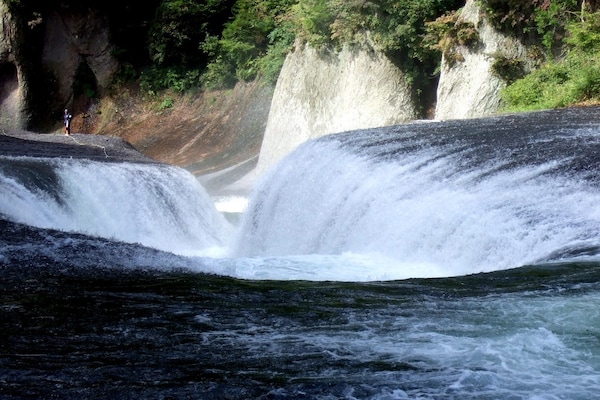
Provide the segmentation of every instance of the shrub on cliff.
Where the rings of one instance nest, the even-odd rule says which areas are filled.
[[[600,12],[583,14],[583,19],[572,20],[565,28],[565,48],[566,54],[562,57],[550,60],[527,76],[514,82],[501,93],[508,110],[530,110],[562,107],[581,102],[600,100]]]
[[[412,77],[415,82],[428,77],[440,62],[439,49],[424,45],[424,37],[427,31],[426,23],[464,5],[464,0],[408,0],[400,2],[393,0],[350,1],[340,0],[301,0],[293,8],[293,19],[296,25],[296,36],[316,46],[327,45],[338,47],[345,43],[355,43],[363,38],[365,32],[369,32],[370,36],[377,46]],[[311,5],[318,5],[320,11],[317,15]]]
[[[210,36],[202,44],[202,48],[211,58],[202,79],[205,85],[211,87],[230,86],[239,80],[250,80],[258,76],[270,82],[275,82],[287,53],[292,50],[295,41],[305,42],[316,48],[329,47],[340,47],[346,43],[352,44],[363,39],[367,31],[377,46],[408,73],[417,87],[427,81],[439,62],[438,50],[423,46],[423,36],[426,31],[425,21],[434,20],[441,15],[462,5],[465,0],[413,0],[400,2],[389,0],[361,0],[357,1],[333,0],[238,0],[233,9],[234,18],[226,24],[221,35]]]
[[[582,5],[581,0],[479,0],[483,10],[487,18],[496,28],[509,34],[518,36],[525,39],[531,39],[542,43],[549,51],[560,49],[569,22],[578,16],[578,12],[585,3],[590,0],[584,0]]]

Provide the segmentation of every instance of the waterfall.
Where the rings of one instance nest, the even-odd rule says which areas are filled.
[[[163,250],[181,254],[196,254],[205,250],[223,246],[231,228],[224,218],[217,210],[204,189],[190,173],[182,169],[165,165],[124,163],[110,163],[79,160],[24,158],[2,158],[0,164],[0,185],[2,192],[0,199],[0,214],[14,221],[32,226],[80,233],[132,243],[137,243]]]
[[[599,245],[600,214],[597,155],[600,148],[597,126],[579,121],[577,114],[567,121],[556,120],[549,114],[484,119],[459,122],[413,124],[333,135],[305,143],[273,169],[260,183],[249,206],[237,238],[236,253],[241,256],[327,255],[356,254],[378,257],[418,269],[432,270],[443,275],[457,275],[511,268],[593,249]]]
[[[197,270],[248,279],[295,279],[359,281],[464,275],[519,267],[527,265],[599,256],[600,196],[600,139],[597,126],[586,109],[569,110],[460,121],[417,123],[336,134],[309,141],[279,162],[258,181],[243,213],[234,216],[222,202],[217,207],[193,174],[176,167],[156,164],[112,163],[83,160],[17,157],[0,157],[0,215],[5,219],[35,227],[85,234],[127,243],[135,243],[184,256],[199,256]]]

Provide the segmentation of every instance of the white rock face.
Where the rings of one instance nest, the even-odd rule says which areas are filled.
[[[302,143],[310,139],[333,133],[357,129],[394,125],[415,119],[417,112],[411,98],[411,91],[404,74],[385,57],[370,47],[353,48],[345,47],[338,53],[323,53],[304,45],[287,56],[276,86],[258,162],[257,173],[262,173],[272,166]]]
[[[481,12],[476,0],[467,0],[459,18],[466,22],[472,22],[479,32],[480,46],[472,50],[463,46],[458,50],[463,57],[465,61],[458,61],[451,65],[443,58],[439,84],[437,91],[437,100],[435,114],[435,118],[441,120],[470,118],[490,115],[496,113],[501,105],[500,92],[505,84],[502,80],[491,73],[491,68],[496,56],[501,55],[507,58],[527,59],[527,48],[517,40],[509,37],[495,30],[486,20],[481,18]]]

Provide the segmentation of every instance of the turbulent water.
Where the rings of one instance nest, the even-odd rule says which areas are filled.
[[[0,399],[79,398],[350,399],[591,399],[600,391],[600,227],[600,125],[595,107],[463,121],[421,123],[333,135],[304,144],[259,181],[249,198],[211,197],[191,174],[171,166],[53,158],[0,157]]]

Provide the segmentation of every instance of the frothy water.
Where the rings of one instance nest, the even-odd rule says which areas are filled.
[[[258,182],[250,198],[235,196],[212,199],[189,172],[170,166],[46,159],[4,158],[0,164],[3,195],[0,199],[0,213],[12,220],[33,226],[88,234],[147,246],[182,255],[201,257],[197,270],[248,279],[365,281],[465,275],[575,258],[597,259],[599,245],[600,211],[598,177],[599,128],[576,114],[563,113],[561,118],[526,116],[443,123],[418,124],[338,134],[305,143]]]
[[[600,391],[600,288],[599,127],[586,109],[479,120],[411,125],[334,135],[304,144],[259,181],[250,197],[210,197],[194,177],[181,169],[160,165],[31,158],[0,157],[0,378],[0,397],[81,399],[131,398],[332,399],[591,399]]]
[[[192,175],[186,171],[175,167],[126,163],[108,163],[74,160],[24,158],[4,158],[0,160],[0,185],[2,189],[0,200],[0,213],[14,221],[36,227],[81,233],[131,243],[138,243],[154,248],[179,254],[194,254],[215,247],[222,247],[231,228],[222,215],[218,213],[212,201],[202,187]]]
[[[348,254],[379,258],[377,264],[386,259],[387,275],[393,278],[451,276],[507,269],[551,259],[562,249],[595,249],[598,245],[600,218],[599,188],[590,171],[598,162],[590,163],[589,153],[600,149],[597,128],[577,126],[548,134],[542,130],[533,135],[526,130],[515,129],[510,136],[488,121],[487,125],[474,127],[476,131],[466,134],[448,129],[438,133],[434,124],[336,135],[305,144],[281,163],[257,188],[239,231],[235,248],[239,256],[339,255]]]

